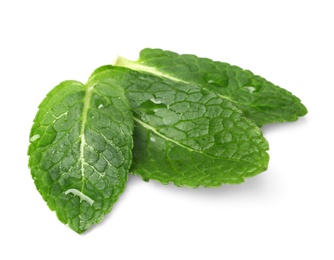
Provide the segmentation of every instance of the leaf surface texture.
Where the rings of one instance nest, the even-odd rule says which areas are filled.
[[[128,67],[135,70],[148,72],[154,74],[167,77],[171,79],[184,81],[197,84],[208,90],[215,92],[218,95],[233,102],[243,112],[245,116],[252,119],[259,126],[271,123],[279,122],[294,121],[307,113],[307,109],[298,98],[286,90],[275,85],[260,76],[255,75],[251,72],[229,64],[205,58],[200,58],[194,55],[185,54],[181,55],[174,52],[148,48],[141,50],[138,61],[130,61],[120,57],[116,61],[115,65]]]
[[[76,232],[81,233],[87,230],[94,224],[100,222],[109,211],[124,189],[132,159],[131,150],[133,146],[132,138],[133,126],[133,121],[129,103],[121,87],[101,82],[96,78],[85,84],[75,81],[64,81],[50,92],[40,105],[31,130],[29,152],[29,165],[36,187],[50,208],[55,211],[60,221],[66,224]]]
[[[225,183],[240,183],[247,177],[253,176],[267,169],[269,157],[267,153],[268,145],[259,128],[250,120],[244,117],[239,109],[229,100],[223,99],[211,91],[207,91],[195,84],[176,82],[166,78],[145,74],[119,67],[106,66],[98,69],[94,72],[92,78],[97,77],[103,82],[109,83],[116,82],[124,87],[125,92],[130,101],[135,121],[133,160],[131,171],[142,176],[146,180],[153,179],[165,183],[173,182],[177,186],[197,187],[201,185],[207,187],[215,187]]]

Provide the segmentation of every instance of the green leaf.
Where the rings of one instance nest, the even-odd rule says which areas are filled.
[[[66,224],[76,232],[81,233],[89,229],[92,225],[101,221],[105,214],[109,212],[121,193],[123,192],[132,158],[131,152],[133,145],[132,141],[133,121],[129,103],[122,88],[115,85],[101,82],[96,79],[90,81],[85,85],[76,81],[64,81],[54,88],[47,96],[40,105],[30,134],[29,159],[29,165],[36,187],[51,210],[55,211],[60,221]]]
[[[226,63],[215,61],[205,58],[200,58],[193,55],[180,55],[176,53],[159,49],[143,49],[140,54],[140,58],[136,61],[130,61],[120,57],[116,60],[115,65],[120,66],[124,66],[135,70],[148,72],[173,79],[197,84],[208,90],[215,92],[216,94],[233,102],[238,108],[242,110],[245,116],[250,118],[255,121],[258,126],[266,124],[278,122],[293,121],[306,114],[307,110],[297,97],[293,95],[285,89],[279,87],[247,70],[244,70],[236,66],[232,66]]]
[[[250,120],[242,116],[241,111],[231,102],[194,84],[185,83],[180,81],[176,82],[166,78],[145,74],[119,67],[105,66],[98,69],[92,74],[92,78],[97,78],[107,84],[114,84],[114,82],[124,87],[126,95],[130,100],[135,122],[133,160],[131,171],[142,176],[144,180],[154,179],[166,184],[172,182],[178,186],[198,187],[200,185],[207,187],[215,187],[225,183],[240,183],[247,177],[253,176],[267,169],[269,157],[267,153],[268,145],[259,128]]]

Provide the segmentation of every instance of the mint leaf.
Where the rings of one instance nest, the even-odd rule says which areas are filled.
[[[64,81],[54,88],[41,103],[30,133],[29,160],[29,165],[36,187],[51,210],[55,211],[60,221],[66,224],[76,232],[81,233],[89,229],[92,225],[101,221],[105,214],[109,212],[121,193],[123,192],[128,175],[131,159],[133,121],[129,103],[124,94],[123,89],[113,84],[103,83],[96,79],[90,81],[85,85],[76,81]]]
[[[267,169],[269,157],[267,153],[268,145],[259,128],[250,120],[242,116],[241,111],[231,102],[210,91],[205,90],[197,85],[141,73],[119,67],[105,66],[96,70],[92,75],[92,79],[97,78],[102,82],[108,84],[118,84],[124,87],[126,95],[130,101],[135,121],[133,160],[131,171],[142,176],[146,180],[153,179],[165,183],[172,182],[178,186],[198,187],[200,185],[207,187],[215,187],[225,183],[240,183],[247,177],[253,176]]]
[[[142,50],[138,61],[130,61],[120,57],[116,60],[115,65],[119,66],[123,66],[140,71],[144,71],[173,79],[197,84],[208,90],[215,92],[216,94],[233,102],[238,108],[242,110],[245,116],[251,118],[259,126],[266,124],[278,122],[293,121],[306,114],[307,110],[297,97],[293,95],[285,89],[279,87],[247,70],[244,70],[236,66],[232,66],[226,63],[215,61],[205,58],[200,58],[193,55],[180,55],[176,53],[159,49],[151,49],[147,48]]]

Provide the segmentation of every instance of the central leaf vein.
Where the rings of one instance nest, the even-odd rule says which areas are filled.
[[[191,147],[185,145],[177,141],[172,139],[161,133],[155,128],[151,126],[134,116],[134,120],[145,128],[167,141],[173,143],[178,146],[183,148],[189,151],[194,153],[198,153],[210,158],[214,160],[219,158],[216,157],[205,153],[205,151],[197,150]],[[240,158],[232,158],[222,157],[218,159],[227,161],[231,161],[241,163],[239,162],[245,163],[250,165],[259,166],[254,163],[244,160]]]
[[[79,160],[81,165],[81,169],[82,183],[81,192],[83,192],[85,175],[85,164],[86,164],[84,156],[84,151],[86,143],[85,136],[85,129],[87,122],[88,109],[89,109],[91,97],[92,95],[93,89],[95,85],[91,85],[93,86],[88,87],[86,91],[86,94],[84,100],[83,112],[81,125],[80,128],[80,141],[81,139],[80,148],[80,156]]]
[[[161,134],[157,129],[147,124],[139,119],[135,117],[134,116],[134,121],[138,122],[140,124],[145,128],[151,131],[155,134],[159,136],[165,140],[170,142],[176,144],[176,145],[188,150],[191,152],[196,152],[204,155],[213,159],[213,157],[199,150],[196,150],[192,148],[182,144],[183,143],[177,142],[177,141],[170,138],[165,135]]]

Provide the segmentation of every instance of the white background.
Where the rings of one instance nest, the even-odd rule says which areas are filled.
[[[0,99],[0,158],[1,162],[0,187],[0,259],[206,259],[254,259],[258,260],[295,259],[334,259],[334,218],[333,121],[334,43],[333,38],[334,10],[329,1],[180,1],[95,1],[14,1],[0,1]],[[165,186],[153,181],[146,183],[136,176],[130,176],[126,190],[104,221],[83,235],[79,235],[58,221],[54,212],[50,211],[35,188],[27,164],[27,151],[30,128],[39,103],[56,84],[69,78],[85,82],[92,71],[99,66],[111,63],[117,54],[136,60],[140,50],[146,47],[160,48],[228,62],[250,70],[287,89],[299,97],[308,108],[309,114],[297,122],[264,126],[263,131],[270,144],[270,163],[267,171],[238,185],[209,189],[178,188],[172,185]]]

